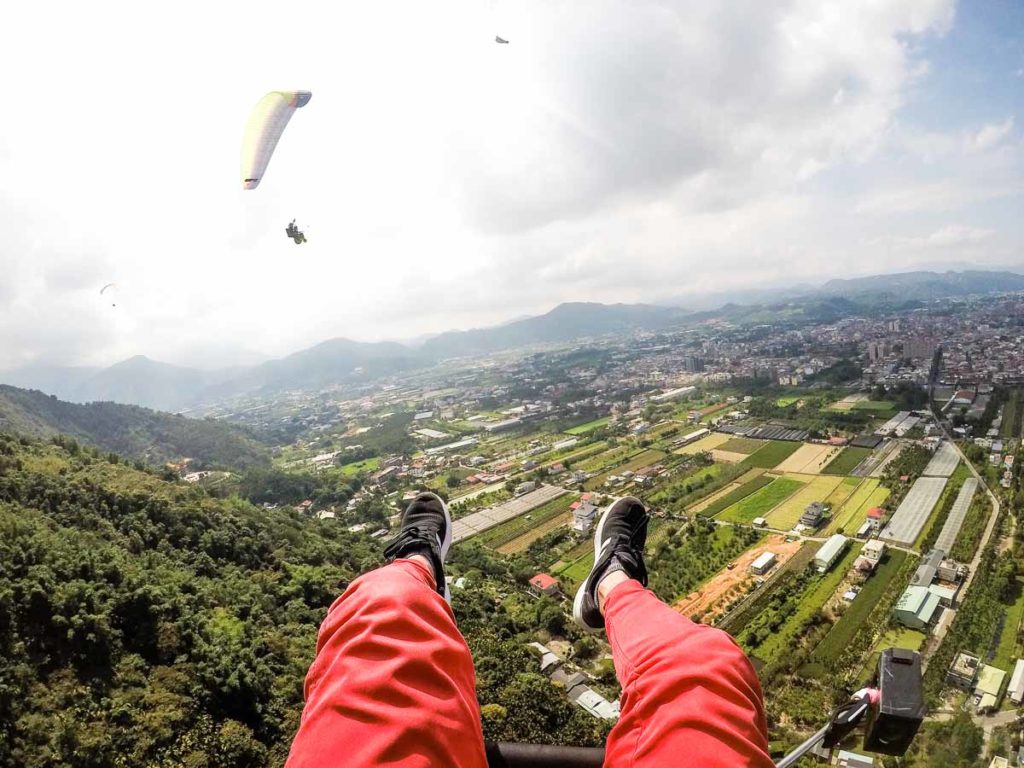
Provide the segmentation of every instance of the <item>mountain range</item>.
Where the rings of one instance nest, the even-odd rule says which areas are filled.
[[[139,355],[104,369],[73,367],[34,366],[0,374],[0,382],[43,391],[73,402],[114,401],[173,411],[246,393],[265,393],[293,389],[315,390],[333,384],[363,380],[437,363],[446,359],[644,331],[659,331],[715,317],[741,322],[805,319],[827,322],[868,309],[895,309],[934,299],[998,292],[1024,291],[1024,275],[1010,272],[974,271],[918,272],[831,280],[817,288],[798,286],[789,291],[772,289],[744,294],[751,300],[744,304],[729,303],[698,313],[679,307],[636,304],[562,303],[547,313],[481,329],[451,331],[419,339],[416,343],[383,342],[363,343],[338,337],[276,360],[249,366],[207,370],[169,365]]]

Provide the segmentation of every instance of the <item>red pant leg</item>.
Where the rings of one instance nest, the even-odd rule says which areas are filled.
[[[286,766],[290,768],[362,768],[366,766],[392,766],[396,768],[486,768],[486,763],[471,653],[456,626],[451,608],[436,591],[431,571],[418,563],[402,559],[356,579],[331,607],[319,631],[316,656],[305,679],[305,706]]]
[[[725,632],[695,623],[661,602],[654,594],[632,579],[613,588],[605,604],[606,626],[617,674],[623,690],[620,719],[608,737],[605,765],[609,768],[739,768],[743,766],[770,768],[762,692],[756,675],[744,653]]]

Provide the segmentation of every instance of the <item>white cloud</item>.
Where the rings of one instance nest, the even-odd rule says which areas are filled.
[[[927,42],[953,25],[953,0],[899,0],[870,4],[793,0],[717,5],[704,2],[499,0],[430,4],[410,1],[369,3],[179,3],[171,14],[144,4],[15,4],[0,35],[0,68],[22,74],[10,81],[6,100],[19,106],[0,125],[0,271],[14,278],[0,285],[0,368],[35,357],[105,363],[137,352],[175,361],[234,346],[278,354],[336,335],[375,339],[479,325],[577,299],[632,301],[892,265],[884,252],[860,250],[866,239],[942,230],[948,211],[1020,195],[1023,176],[1013,119],[974,131],[971,157],[934,129],[929,165],[898,123],[910,87],[928,77]],[[308,86],[314,99],[291,123],[259,190],[243,194],[237,176],[239,135],[248,110],[265,90]],[[309,244],[296,248],[282,231],[294,215],[308,228]],[[108,280],[125,287],[116,313],[95,295]],[[1021,242],[1019,229],[986,223],[1000,248]],[[957,162],[938,169],[950,151]],[[497,31],[512,43],[494,45]]]

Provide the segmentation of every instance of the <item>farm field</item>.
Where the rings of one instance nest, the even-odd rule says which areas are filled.
[[[786,542],[783,536],[775,534],[756,544],[734,560],[731,568],[725,567],[698,589],[677,601],[673,607],[685,616],[692,617],[699,614],[703,623],[710,624],[728,608],[730,594],[747,585],[756,577],[750,572],[750,566],[763,552],[773,552],[777,557],[777,568],[781,568],[801,548],[801,541]]]
[[[766,663],[771,663],[790,650],[796,635],[803,623],[827,602],[836,592],[856,558],[858,547],[847,547],[845,554],[827,573],[815,576],[801,598],[799,608],[773,633],[755,651],[756,657]]]
[[[858,410],[864,410],[882,412],[891,412],[895,413],[896,409],[894,404],[888,401],[882,400],[874,400],[864,399],[854,403],[851,409]]]
[[[827,476],[805,476],[787,478],[806,483],[802,489],[795,493],[770,512],[767,517],[768,525],[773,528],[780,530],[790,530],[795,526],[808,505],[815,501],[825,501],[830,495],[842,482],[842,478]]]
[[[725,496],[741,487],[745,483],[750,481],[765,473],[763,469],[752,469],[745,472],[732,482],[727,484],[710,494],[700,499],[689,507],[686,511],[691,514],[703,512],[710,506],[721,499]],[[717,466],[726,466],[724,465],[714,465]]]
[[[756,451],[766,445],[767,441],[763,440],[739,437],[732,437],[718,448],[723,451],[748,455]]]
[[[847,396],[833,403],[828,407],[832,410],[841,411],[850,411],[857,403],[867,399],[867,395],[863,393],[855,393]]]
[[[575,464],[573,468],[588,472],[596,472],[612,466],[627,459],[631,455],[640,451],[629,445],[620,445],[597,454]]]
[[[844,475],[850,475],[859,464],[872,453],[872,449],[851,446],[847,446],[830,462],[829,462],[821,472],[825,474]]]
[[[777,466],[798,450],[802,444],[797,442],[771,441],[750,455],[744,462],[747,466],[771,469]]]
[[[759,591],[731,614],[719,621],[716,625],[738,638],[743,629],[756,617],[762,614],[768,605],[776,599],[778,591],[790,589],[792,574],[805,572],[820,545],[817,541],[803,541],[798,551],[785,564],[774,569],[768,576],[768,580]]]
[[[865,582],[858,595],[846,609],[821,642],[815,649],[811,657],[812,662],[834,662],[850,644],[855,634],[866,622],[872,611],[881,599],[891,581],[897,574],[908,556],[906,552],[889,549],[885,556],[885,561],[878,566],[875,574]]]
[[[546,459],[540,466],[547,467],[557,463],[563,463],[567,461],[576,462],[593,457],[601,453],[607,449],[607,443],[604,441],[598,441],[579,448],[574,447],[566,452],[559,452],[548,456],[554,456]]]
[[[658,450],[647,450],[629,458],[627,462],[612,467],[605,472],[589,479],[584,485],[584,490],[595,490],[602,487],[607,477],[613,474],[620,474],[625,471],[632,471],[661,462],[668,455]]]
[[[477,541],[504,554],[512,554],[523,549],[543,534],[555,529],[558,525],[549,526],[544,532],[523,543],[519,540],[529,537],[538,528],[544,526],[554,520],[561,524],[571,521],[571,517],[568,513],[569,506],[577,498],[577,494],[566,493],[527,513],[514,518],[479,535]],[[517,547],[506,552],[505,547],[513,543],[517,543]]]
[[[719,520],[748,524],[756,518],[765,516],[771,510],[801,488],[803,484],[793,479],[780,477],[773,480],[769,484],[747,497],[729,507],[716,516]]]
[[[585,435],[610,423],[611,416],[601,418],[575,426],[565,431],[568,434],[576,436]]]
[[[855,490],[849,497],[845,504],[832,514],[832,519],[825,529],[822,535],[829,536],[843,529],[848,535],[852,533],[852,529],[858,527],[869,509],[881,505],[889,496],[889,489],[880,486],[879,481],[875,479],[867,479],[860,483]]]
[[[732,464],[736,464],[745,460],[748,454],[728,451],[721,449],[714,449],[710,451],[712,459],[717,462]]]
[[[805,443],[783,461],[776,465],[775,469],[780,472],[785,472],[811,474],[818,474],[827,463],[841,450],[834,446]]]
[[[341,467],[341,473],[347,477],[351,477],[363,472],[371,472],[379,469],[381,460],[379,457],[372,457],[363,460],[346,464]]]
[[[1021,403],[1021,399],[1022,389],[1016,388],[1009,391],[1007,399],[1003,409],[1002,418],[1000,426],[1000,436],[1005,438],[1010,437],[1019,437],[1021,433],[1022,410]]]
[[[1012,660],[1019,657],[1018,631],[1024,614],[1024,588],[1019,578],[1014,586],[1016,598],[1006,609],[995,654],[991,664],[1004,669],[1011,669]]]
[[[729,435],[717,432],[706,436],[695,442],[676,450],[675,453],[683,455],[692,455],[717,448],[732,439]]]
[[[713,517],[724,510],[768,485],[774,480],[771,476],[760,474],[742,482],[738,481],[733,486],[729,486],[713,500],[707,499],[708,503],[699,503],[701,513],[706,517]],[[697,511],[696,506],[690,512]]]
[[[802,399],[800,395],[793,395],[791,396],[785,396],[781,397],[776,400],[776,405],[779,407],[786,407],[798,402]]]

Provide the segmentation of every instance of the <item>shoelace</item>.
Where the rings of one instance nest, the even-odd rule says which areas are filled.
[[[384,551],[385,557],[393,557],[398,556],[407,545],[415,543],[431,544],[430,538],[422,534],[420,529],[415,526],[403,529],[398,536],[387,545]]]
[[[648,577],[646,567],[640,549],[634,541],[632,535],[620,534],[616,538],[612,548],[615,557],[630,568],[629,573],[635,576],[646,587]]]

